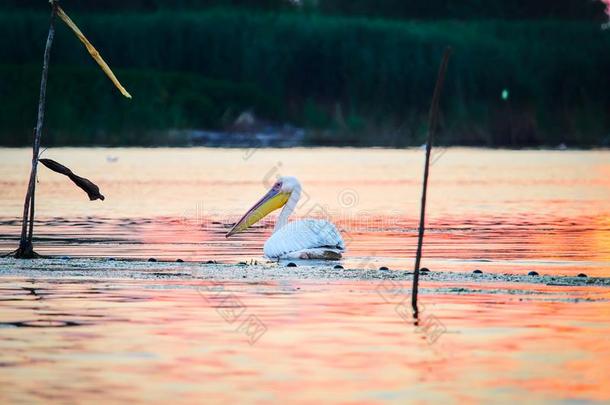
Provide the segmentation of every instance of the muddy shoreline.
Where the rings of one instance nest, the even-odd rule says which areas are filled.
[[[117,279],[210,280],[253,282],[284,280],[288,279],[295,280],[327,282],[332,281],[381,281],[385,280],[408,281],[412,279],[412,271],[402,270],[383,270],[340,268],[334,268],[335,263],[312,262],[297,262],[296,267],[287,266],[287,263],[257,263],[227,264],[196,262],[152,262],[141,260],[123,260],[91,258],[50,258],[31,260],[20,260],[4,257],[0,262],[0,277],[49,278]],[[522,283],[561,286],[583,286],[610,287],[610,277],[577,277],[561,275],[542,275],[536,276],[513,274],[484,273],[435,271],[422,273],[422,282],[471,283],[479,284],[500,283]]]

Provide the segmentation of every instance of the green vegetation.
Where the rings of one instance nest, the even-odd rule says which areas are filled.
[[[253,85],[206,79],[198,75],[169,73],[146,70],[114,70],[135,96],[132,101],[122,97],[97,67],[89,63],[89,67],[81,68],[61,66],[51,66],[48,85],[47,124],[48,132],[45,136],[45,145],[85,145],[96,144],[119,145],[147,145],[170,142],[158,130],[173,128],[218,128],[249,107],[256,106],[261,115],[272,119],[278,117],[282,110],[280,102],[272,98]],[[39,84],[40,68],[36,66],[0,65],[0,99],[3,107],[0,111],[0,142],[5,145],[14,146],[24,145],[31,141],[31,130],[35,117]],[[21,133],[23,137],[14,137]]]
[[[327,15],[336,15],[377,17],[389,19],[512,19],[530,19],[553,18],[572,20],[582,19],[591,20],[602,20],[605,6],[601,1],[565,0],[540,1],[524,0],[349,0],[171,0],[120,0],[86,1],[62,0],[62,4],[71,11],[98,12],[113,12],[122,13],[126,11],[145,12],[175,10],[200,10],[223,7],[242,8],[254,10],[306,12]],[[37,0],[3,0],[0,10],[40,10],[45,6],[44,2]]]
[[[608,141],[610,130],[610,33],[601,30],[599,23],[576,21],[404,21],[372,20],[292,12],[284,13],[219,9],[194,12],[157,12],[122,14],[75,14],[71,15],[100,51],[133,97],[133,101],[123,100],[89,58],[66,28],[59,26],[50,69],[46,144],[144,144],[168,142],[158,135],[170,128],[221,128],[238,113],[248,108],[264,119],[291,122],[311,129],[308,142],[319,144],[384,145],[398,146],[423,143],[425,119],[440,57],[446,44],[454,48],[442,103],[440,142],[449,144],[516,145],[550,144],[595,145]],[[22,145],[30,143],[38,93],[39,65],[48,23],[48,14],[26,11],[0,12],[0,61],[6,65],[0,66],[0,145]],[[501,99],[504,88],[510,92],[507,100]]]

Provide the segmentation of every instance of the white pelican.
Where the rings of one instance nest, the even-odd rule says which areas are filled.
[[[262,219],[273,211],[283,207],[281,212],[277,219],[273,233],[264,245],[264,253],[266,257],[277,259],[317,259],[336,260],[340,259],[345,248],[344,242],[336,227],[331,223],[325,220],[309,219],[288,222],[288,218],[295,209],[301,195],[301,185],[295,177],[286,176],[280,178],[267,193],[264,197],[255,204],[233,227],[226,235],[227,238],[237,233],[242,232]]]

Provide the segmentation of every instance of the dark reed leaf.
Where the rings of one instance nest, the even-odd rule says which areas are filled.
[[[105,198],[100,192],[98,186],[89,180],[85,178],[79,176],[75,174],[67,167],[53,160],[49,159],[40,159],[38,161],[51,170],[64,175],[70,178],[76,185],[87,193],[90,200],[92,201],[97,199],[104,200]]]

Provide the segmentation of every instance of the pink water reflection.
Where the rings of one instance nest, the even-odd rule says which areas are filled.
[[[97,181],[108,200],[92,203],[62,177],[44,170],[40,174],[37,223],[38,249],[43,253],[72,256],[153,257],[164,259],[239,261],[262,258],[262,245],[272,228],[272,218],[250,232],[227,241],[224,236],[228,226],[259,198],[275,175],[294,174],[302,181],[306,195],[296,215],[328,216],[346,232],[349,240],[345,265],[356,266],[363,263],[401,268],[411,268],[418,216],[419,192],[423,156],[420,150],[348,149],[288,149],[248,151],[237,149],[105,149],[101,148],[81,149],[59,148],[47,151],[47,156],[79,168],[79,172]],[[424,265],[440,270],[471,270],[480,266],[491,272],[526,272],[533,269],[552,274],[610,275],[610,151],[510,151],[450,148],[441,155],[432,168]],[[15,244],[28,164],[27,149],[0,149],[0,195],[2,208],[0,222],[0,249],[9,251]],[[106,156],[118,157],[115,163],[108,162]]]
[[[324,283],[293,281],[258,283],[222,282],[224,289],[238,297],[267,327],[266,333],[252,346],[236,324],[227,323],[201,291],[209,282],[190,280],[29,280],[4,278],[0,287],[4,300],[0,312],[0,343],[3,349],[0,358],[0,397],[3,403],[32,402],[97,401],[102,396],[106,402],[251,403],[386,403],[519,401],[526,397],[529,402],[571,400],[610,401],[608,384],[610,348],[605,342],[610,330],[609,293],[607,288],[528,285],[424,282],[422,300],[426,308],[422,316],[434,315],[446,326],[446,332],[431,345],[413,324],[396,315],[395,302],[379,295],[379,283],[351,281]],[[14,321],[35,322],[70,321],[80,326],[32,328],[6,327]]]

